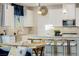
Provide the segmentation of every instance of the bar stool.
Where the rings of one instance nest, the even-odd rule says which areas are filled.
[[[66,55],[71,56],[72,54],[72,50],[71,52],[72,49],[70,48],[75,47],[76,47],[76,52],[75,53],[77,56],[77,42],[74,40],[65,40],[64,44],[65,54]],[[73,43],[71,43],[72,41]],[[76,43],[74,43],[74,42],[75,42]]]
[[[52,50],[54,50],[54,52],[51,52],[56,56],[61,54],[64,55],[64,48],[62,40],[54,40],[52,46]],[[58,48],[63,47],[60,49]],[[61,51],[60,52],[60,50],[61,50]]]

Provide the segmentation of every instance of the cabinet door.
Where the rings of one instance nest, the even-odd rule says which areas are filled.
[[[63,4],[63,19],[75,19],[75,4]],[[64,14],[64,12],[65,12],[65,13]]]
[[[14,10],[13,6],[12,6],[9,4],[5,4],[5,21],[4,26],[14,26]]]
[[[46,20],[50,23],[48,24],[52,24],[54,26],[62,26],[62,9],[49,9],[49,21],[48,19]]]
[[[76,8],[76,26],[79,26],[79,8]]]
[[[24,9],[24,14],[25,12],[24,17],[24,27],[32,27],[33,25],[33,11],[31,10]]]

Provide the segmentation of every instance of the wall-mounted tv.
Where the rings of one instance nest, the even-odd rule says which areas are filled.
[[[71,27],[76,26],[76,21],[74,20],[63,20],[63,26]]]

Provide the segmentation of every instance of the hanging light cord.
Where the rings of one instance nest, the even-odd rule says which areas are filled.
[[[40,8],[40,3],[38,5]]]

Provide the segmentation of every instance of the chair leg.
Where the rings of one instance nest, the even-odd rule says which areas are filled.
[[[40,56],[44,56],[44,47],[42,47],[41,50]]]
[[[36,56],[38,56],[38,52],[37,49],[33,49],[33,51],[34,51]]]

